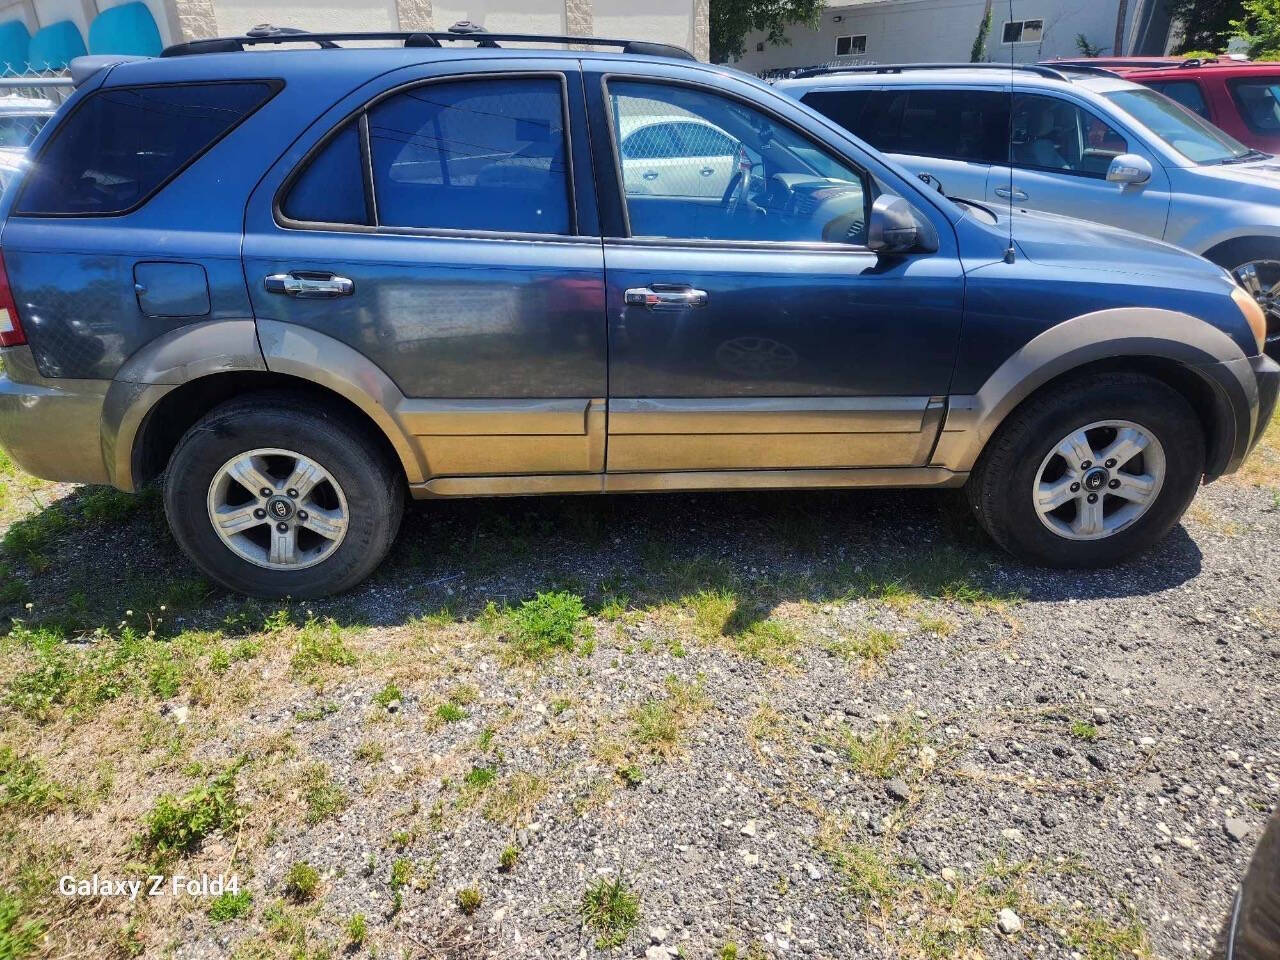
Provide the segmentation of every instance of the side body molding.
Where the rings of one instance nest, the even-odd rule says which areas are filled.
[[[417,445],[411,441],[411,434],[402,422],[400,414],[405,398],[389,377],[366,357],[337,340],[309,328],[277,321],[259,319],[257,323],[258,336],[267,370],[296,376],[332,390],[353,403],[377,424],[394,448],[410,485],[425,481],[425,469]]]
[[[1257,388],[1244,354],[1229,336],[1202,320],[1179,312],[1150,308],[1116,308],[1081,315],[1043,331],[1003,362],[974,395],[951,397],[943,429],[930,464],[958,472],[971,471],[985,445],[1009,413],[1036,390],[1058,376],[1092,362],[1115,357],[1144,357],[1175,361],[1207,381],[1224,402],[1208,415],[1233,433],[1220,444],[1227,452],[1227,459],[1234,460],[1237,449],[1243,457],[1240,438],[1252,437],[1258,406]],[[1222,472],[1211,462],[1211,475]]]

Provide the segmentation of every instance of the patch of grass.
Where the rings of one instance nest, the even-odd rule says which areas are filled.
[[[469,791],[475,793],[481,792],[491,786],[497,780],[497,773],[495,767],[483,765],[475,765],[463,777],[464,787]]]
[[[291,663],[294,671],[300,674],[312,673],[322,666],[352,666],[356,661],[356,656],[345,644],[341,627],[333,619],[318,620],[310,617],[299,630],[295,641],[294,652]]]
[[[916,617],[917,625],[921,631],[943,637],[949,636],[955,630],[955,624],[946,617],[926,615],[920,615]]]
[[[891,654],[901,648],[902,642],[899,636],[889,631],[881,629],[874,629],[861,633],[841,637],[829,643],[827,649],[842,659],[859,662],[868,668],[882,666]]]
[[[248,915],[252,908],[252,893],[246,889],[236,892],[226,891],[215,898],[209,905],[206,912],[211,921],[215,923],[222,923],[231,921]]]
[[[467,713],[463,708],[452,702],[445,702],[437,706],[435,713],[437,718],[444,723],[453,723],[462,721],[467,718]]]
[[[857,770],[865,775],[887,780],[900,773],[905,766],[910,752],[920,743],[921,737],[920,725],[913,717],[901,716],[876,726],[870,733],[856,733],[846,728],[842,732],[842,746],[846,757]]]
[[[519,850],[514,844],[508,844],[501,852],[499,859],[499,863],[500,869],[504,872],[509,872],[513,870],[517,863],[519,856]]]
[[[303,722],[315,722],[336,714],[339,709],[338,705],[332,702],[321,702],[312,706],[296,710],[294,715],[296,720]]]
[[[923,600],[939,600],[977,609],[1003,608],[1019,601],[1021,594],[991,589],[976,576],[977,563],[974,550],[948,546],[928,551],[908,551],[890,560],[859,567],[841,565],[832,576],[829,587],[844,597],[877,600],[894,609],[906,611]]]
[[[348,806],[349,800],[345,792],[330,776],[326,765],[317,763],[310,766],[305,772],[303,778],[303,798],[306,809],[305,820],[310,824],[315,824],[338,814]]]
[[[354,752],[355,759],[365,763],[377,763],[384,759],[385,755],[385,748],[379,743],[372,741],[364,741],[357,746]]]
[[[348,919],[343,927],[345,937],[349,946],[357,949],[364,944],[367,936],[367,920],[363,914],[357,912]]]
[[[1131,960],[1137,958],[1144,960],[1153,956],[1153,951],[1149,936],[1143,924],[1134,913],[1122,924],[1113,924],[1102,918],[1086,914],[1073,917],[1067,928],[1066,943],[1087,960]]]
[[[17,810],[32,814],[43,814],[67,798],[62,789],[48,779],[41,764],[35,760],[20,756],[9,746],[0,747],[0,811]]]
[[[89,522],[116,525],[126,521],[144,507],[155,502],[154,494],[129,494],[108,486],[94,486],[84,490],[79,500],[78,505],[81,516]]]
[[[1096,725],[1086,721],[1080,720],[1075,720],[1070,727],[1070,732],[1072,736],[1083,741],[1090,743],[1096,742],[1099,738],[1099,731]]]
[[[474,888],[468,887],[459,891],[457,895],[457,904],[460,911],[465,915],[470,916],[479,908],[483,900],[482,895],[479,891]]]
[[[373,698],[373,703],[384,709],[388,708],[391,704],[402,701],[403,697],[400,688],[392,682],[388,682]]]
[[[317,869],[305,861],[301,861],[293,864],[286,873],[283,884],[283,890],[286,896],[297,902],[304,902],[312,900],[318,891],[320,884],[320,875]]]
[[[604,950],[620,946],[639,923],[640,915],[640,903],[638,895],[631,891],[621,878],[599,880],[586,889],[581,899],[580,910],[584,925],[596,936],[596,948]]]
[[[786,723],[782,714],[770,704],[761,704],[747,720],[746,729],[748,740],[754,750],[759,754],[762,743],[779,743],[785,739]]]
[[[402,857],[393,861],[389,877],[389,885],[393,891],[399,891],[408,885],[413,880],[414,869],[412,861]]]
[[[162,859],[190,853],[198,849],[208,835],[231,826],[243,816],[244,810],[236,804],[235,779],[239,764],[233,764],[217,776],[195,787],[183,795],[163,794],[145,817],[145,830],[141,838],[141,847]]]
[[[687,728],[708,704],[701,683],[685,684],[672,675],[666,679],[666,697],[650,699],[630,713],[629,740],[644,751],[665,757],[675,753]]]
[[[507,617],[511,644],[524,658],[540,661],[558,650],[572,651],[577,639],[585,634],[588,627],[585,608],[582,598],[572,593],[562,591],[549,593],[541,592],[509,613]]]
[[[41,921],[31,918],[30,913],[18,899],[0,891],[0,958],[7,960],[21,960],[35,953],[44,933],[44,925]]]
[[[639,786],[644,781],[644,771],[637,765],[632,763],[618,767],[615,772],[619,780],[626,786],[633,789]]]
[[[491,796],[484,809],[484,814],[489,820],[515,828],[528,821],[537,805],[547,794],[549,787],[546,779],[521,770],[505,779],[498,790]]]
[[[44,556],[72,526],[72,521],[63,508],[58,505],[47,507],[13,522],[2,538],[3,547],[9,554],[27,562],[41,570],[47,563]]]

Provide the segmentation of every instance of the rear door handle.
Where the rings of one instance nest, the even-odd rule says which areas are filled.
[[[267,292],[289,296],[301,299],[329,299],[352,295],[354,291],[353,280],[330,273],[295,271],[290,273],[270,275],[264,278],[264,285]]]
[[[997,196],[1003,199],[1012,199],[1019,202],[1028,200],[1029,196],[1025,191],[1016,188],[1011,191],[1009,187],[998,187],[993,191]]]
[[[708,294],[704,291],[680,284],[652,284],[648,287],[627,289],[624,294],[624,304],[645,307],[651,310],[677,310],[705,306],[708,301]]]

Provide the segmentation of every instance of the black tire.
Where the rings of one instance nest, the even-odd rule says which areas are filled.
[[[341,592],[361,582],[381,563],[395,538],[404,510],[404,481],[381,448],[368,437],[368,429],[340,411],[329,410],[298,394],[267,392],[241,397],[216,407],[186,432],[171,456],[165,479],[164,502],[169,524],[180,547],[204,574],[230,590],[258,597],[313,598]],[[207,507],[210,485],[220,468],[234,457],[249,450],[274,447],[290,450],[314,460],[330,473],[345,494],[350,514],[346,534],[332,553],[314,565],[295,570],[268,569],[244,559],[227,546],[215,530]]]
[[[1186,398],[1162,381],[1142,374],[1117,372],[1085,375],[1054,384],[1035,394],[1008,416],[986,446],[969,480],[965,491],[979,522],[1002,548],[1027,562],[1051,567],[1086,568],[1110,566],[1153,546],[1173,528],[1192,501],[1204,473],[1205,443],[1202,426]],[[1077,429],[1105,420],[1128,420],[1154,434],[1166,454],[1166,472],[1163,486],[1146,512],[1107,538],[1075,541],[1054,532],[1039,518],[1032,492],[1040,467],[1055,445]]]

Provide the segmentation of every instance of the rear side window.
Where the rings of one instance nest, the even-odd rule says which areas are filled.
[[[283,215],[292,221],[367,225],[371,222],[367,206],[364,177],[361,167],[360,131],[357,122],[351,121],[330,140],[304,169],[293,185],[282,207]]]
[[[1209,110],[1199,83],[1187,80],[1168,82],[1148,82],[1148,86],[1167,96],[1206,119],[1210,119]]]
[[[390,97],[368,110],[371,160],[379,226],[494,231],[510,233],[569,234],[572,228],[562,81],[551,77],[521,77],[430,83]]]
[[[265,81],[167,85],[106,89],[90,94],[58,128],[33,165],[16,208],[19,214],[84,216],[122,214],[141,205],[273,95],[278,85]]]
[[[1262,134],[1280,134],[1280,77],[1260,77],[1231,81],[1229,88],[1244,121],[1251,131]]]

